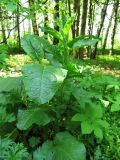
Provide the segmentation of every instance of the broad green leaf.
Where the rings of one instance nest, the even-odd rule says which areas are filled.
[[[73,48],[73,49],[77,49],[85,46],[95,46],[95,44],[100,40],[96,39],[91,40],[93,39],[84,39],[82,40],[77,41],[79,42],[74,43]]]
[[[106,121],[101,119],[103,115],[102,108],[99,104],[91,103],[93,104],[86,106],[83,110],[82,108],[81,113],[79,113],[75,114],[72,118],[72,121],[80,121],[81,123],[81,128],[82,134],[91,134],[92,132],[93,130],[95,135],[95,133],[97,134],[97,131],[100,130],[98,129],[103,130],[103,128],[108,128],[108,124],[109,125]],[[97,135],[97,137],[99,136],[101,138],[103,137],[99,135]],[[96,130],[97,128],[98,130]]]
[[[51,141],[47,141],[41,146],[43,147],[38,148],[33,154],[33,160],[55,160],[53,156],[54,156],[53,153],[54,153],[54,149],[53,142]]]
[[[50,43],[48,40],[43,37],[39,37],[37,36],[39,40],[43,50],[45,51],[43,52],[54,54],[54,55],[59,53],[59,47]]]
[[[48,27],[42,27],[41,30],[46,33],[48,33],[59,40],[62,40],[62,38],[61,34],[52,28]]]
[[[90,35],[92,36],[84,35],[86,36],[82,35],[81,35],[72,40],[68,42],[68,46],[71,48],[75,49],[80,48],[86,46],[92,46],[93,44],[93,46],[101,39],[95,36]]]
[[[72,94],[76,99],[77,101],[81,106],[83,108],[84,108],[86,103],[91,103],[91,99],[92,97],[91,93],[87,91],[80,87],[76,86],[74,87],[73,85]]]
[[[85,160],[86,158],[86,150],[84,144],[81,143],[74,138],[76,137],[74,137],[67,132],[62,132],[58,133],[53,141],[46,141],[42,146],[42,147],[35,151],[33,156],[33,160]]]
[[[48,54],[48,53],[45,55],[48,60],[49,60],[50,64],[56,67],[62,67],[62,64],[52,55],[54,54]]]
[[[69,47],[72,48],[74,44],[78,41],[83,39],[85,37],[81,35],[69,41],[68,44]]]
[[[73,23],[75,19],[75,16],[73,17],[68,18],[67,22],[65,23],[63,31],[66,36],[69,32]]]
[[[92,132],[94,128],[93,124],[91,122],[87,121],[83,121],[81,124],[82,135],[83,134],[88,134],[92,133]]]
[[[103,133],[102,129],[96,127],[94,131],[95,136],[98,138],[102,139],[103,137]]]
[[[43,126],[49,123],[53,120],[53,118],[49,116],[46,112],[39,108],[35,108],[33,109],[23,110],[19,110],[17,119],[18,119],[17,127],[21,130],[26,130],[30,128],[33,124],[36,124],[40,126]]]
[[[94,104],[89,105],[88,104],[85,108],[81,109],[81,113],[79,113],[75,114],[72,118],[72,121],[86,121],[90,122],[90,121],[94,123],[96,122],[94,121],[101,119],[103,115],[102,107],[98,104],[92,103]]]
[[[109,127],[109,123],[107,121],[99,119],[98,121],[97,119],[97,123],[96,121],[97,125],[98,125],[102,128],[108,128]]]
[[[28,55],[30,55],[33,60],[36,60],[40,62],[43,57],[44,59],[44,52],[43,47],[44,49],[42,42],[41,43],[41,38],[39,36],[35,35],[26,35],[22,38],[21,43],[21,45],[22,47]]]
[[[20,91],[22,87],[23,83],[22,81],[22,77],[10,77],[6,78],[0,78],[0,92],[7,92],[16,91]]]
[[[115,103],[111,105],[111,112],[120,111],[120,103]]]
[[[43,104],[47,102],[52,99],[52,98],[55,94],[58,89],[61,85],[67,74],[67,70],[61,68],[53,67],[55,66],[45,65],[32,64],[24,66],[23,70],[24,80],[25,88],[29,97],[33,100],[41,104]]]
[[[72,121],[81,121],[85,119],[84,116],[84,115],[78,113],[76,114],[72,117]]]

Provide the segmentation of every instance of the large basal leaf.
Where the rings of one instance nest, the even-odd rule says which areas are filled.
[[[33,160],[54,160],[53,155],[54,150],[53,146],[53,142],[51,141],[47,141],[42,145],[42,149],[41,147],[36,150],[33,154]]]
[[[42,147],[35,151],[33,155],[33,160],[85,160],[86,158],[86,150],[84,144],[81,143],[76,140],[75,137],[74,137],[67,132],[61,132],[57,134],[54,140],[55,141],[46,141],[42,146]]]
[[[4,92],[19,91],[21,90],[23,82],[22,84],[22,77],[9,77],[7,78],[0,78],[0,91],[1,93]]]
[[[23,110],[19,110],[17,119],[18,119],[17,127],[21,130],[25,130],[29,128],[34,124],[36,124],[40,126],[43,126],[47,124],[53,120],[53,118],[51,117],[41,109],[39,108],[35,108],[33,109]]]
[[[24,80],[25,88],[29,97],[33,100],[41,104],[43,104],[47,102],[53,98],[51,97],[53,97],[60,86],[65,78],[67,74],[67,70],[61,68],[57,68],[53,66],[48,65],[30,64],[31,65],[26,65],[23,69]]]
[[[43,57],[44,59],[44,54],[43,45],[41,41],[41,38],[39,36],[35,35],[25,35],[22,39],[21,41],[21,45],[22,47],[28,55],[30,55],[33,60],[35,60],[40,61]]]

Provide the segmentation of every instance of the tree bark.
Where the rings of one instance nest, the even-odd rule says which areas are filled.
[[[32,24],[33,32],[35,35],[39,35],[39,33],[37,23],[36,17],[35,6],[35,1],[33,0],[29,0],[29,6],[32,12],[34,18],[32,18]]]
[[[18,41],[17,39],[19,51],[20,54],[21,43],[20,40],[21,42],[20,33],[20,22],[19,9],[19,5],[17,5],[17,13],[16,17],[17,23],[17,37]]]
[[[103,28],[105,18],[108,5],[109,1],[110,0],[106,0],[106,1],[103,6],[101,13],[101,19],[100,24],[97,30],[97,35],[99,39],[102,29],[102,26]],[[95,59],[97,54],[97,51],[98,41],[95,46],[95,48],[91,54],[91,58],[94,59]]]
[[[82,16],[81,29],[81,35],[85,35],[86,26],[87,18],[87,10],[88,4],[88,0],[84,0],[83,3]]]
[[[114,12],[114,22],[113,29],[111,37],[111,44],[110,53],[108,54],[112,55],[113,54],[114,44],[114,40],[116,32],[117,24],[117,17],[119,4],[119,0],[114,0],[115,9]]]
[[[88,32],[89,38],[92,34],[92,27],[93,23],[92,25],[93,21],[92,22],[93,18],[93,7],[92,0],[89,0],[89,4],[88,17]],[[88,46],[87,49],[87,57],[89,57],[91,53],[91,46]]]
[[[2,12],[3,14],[2,9],[0,6],[0,17],[1,27],[2,31],[3,43],[7,44],[7,40],[6,36],[4,23],[3,19],[2,15],[3,17]]]
[[[76,36],[79,36],[80,23],[80,0],[78,0],[77,3],[77,15],[76,28]]]
[[[45,6],[44,19],[44,27],[47,27],[48,17],[48,8],[46,4]],[[44,34],[46,34],[45,32]]]
[[[31,22],[28,18],[27,22],[28,20],[28,33],[32,34],[31,33],[32,27],[31,25]]]
[[[68,5],[69,15],[71,18],[71,4],[70,0],[66,1],[68,2]]]
[[[54,11],[55,9],[54,18],[54,29],[57,31],[59,31],[59,26],[57,24],[57,22],[56,22],[59,17],[59,0],[55,0],[55,4]],[[58,44],[59,40],[58,42],[58,39],[54,38],[53,43],[53,44],[57,45],[55,44]]]
[[[108,26],[105,34],[105,38],[103,44],[103,50],[107,49],[106,48],[107,40],[109,32],[111,26],[114,13],[114,5],[112,11],[112,12],[110,17]]]
[[[81,27],[80,35],[81,33],[81,35],[85,35],[86,28],[87,16],[88,2],[88,0],[84,0],[83,2],[82,13]],[[78,57],[78,58],[83,59],[84,55],[84,48],[82,48],[79,50]]]
[[[76,20],[75,20],[72,26],[72,34],[73,40],[76,36]],[[75,14],[77,9],[77,8],[76,4],[77,6],[77,0],[74,0],[73,8],[74,12]]]

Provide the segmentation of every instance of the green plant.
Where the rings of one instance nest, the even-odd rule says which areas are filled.
[[[31,64],[24,65],[22,69],[22,74],[20,77],[10,78],[0,78],[0,98],[1,114],[6,115],[0,119],[0,134],[3,141],[5,137],[12,139],[16,142],[22,142],[28,149],[30,156],[34,160],[82,160],[98,157],[98,147],[105,135],[108,124],[105,117],[106,110],[107,107],[111,107],[112,103],[119,100],[114,98],[120,91],[119,79],[108,76],[92,74],[86,67],[81,72],[81,67],[73,62],[70,54],[72,49],[80,47],[84,45],[92,44],[96,41],[88,39],[84,41],[79,36],[74,40],[68,40],[70,26],[71,28],[72,18],[63,24],[63,31],[57,33],[53,29],[47,28],[46,31],[57,38],[59,38],[60,43],[57,45],[53,45],[47,40],[42,37],[39,37],[35,35],[26,35],[22,40],[22,47],[31,58],[32,59]],[[19,159],[22,160],[24,155],[26,156],[26,149],[15,144],[11,147],[19,148],[24,151],[22,155]],[[5,145],[9,148],[9,144],[6,141]],[[13,151],[12,160],[16,155]],[[6,154],[10,156],[8,149]],[[1,156],[3,154],[0,150]]]
[[[66,17],[62,12],[61,18],[62,19],[58,20],[59,32],[53,29],[54,28],[46,27],[41,27],[41,30],[46,33],[47,33],[55,38],[57,38],[59,41],[58,47],[59,49],[59,53],[61,57],[62,55],[62,64],[63,64],[68,68],[72,67],[71,66],[70,63],[71,65],[71,55],[73,50],[76,50],[82,47],[87,46],[94,46],[100,39],[98,37],[91,35],[92,36],[86,35],[81,35],[75,38],[76,39],[71,39],[70,31],[71,27],[72,26],[75,19],[75,16],[71,17]],[[58,58],[58,55],[57,56]]]
[[[0,137],[0,159],[3,160],[20,160],[24,158],[25,159],[27,159],[28,155],[28,153],[26,149],[23,145],[22,143],[15,144],[14,142],[9,139],[1,139]]]
[[[7,45],[0,45],[0,70],[2,68],[5,63],[5,59],[7,58],[8,49]]]

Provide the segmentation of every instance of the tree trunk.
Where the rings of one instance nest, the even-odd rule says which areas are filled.
[[[107,49],[106,48],[107,40],[110,28],[112,23],[112,19],[114,14],[114,5],[113,8],[110,19],[109,18],[109,23],[105,34],[105,38],[103,44],[103,50]]]
[[[100,24],[97,30],[97,35],[99,39],[102,29],[102,26],[103,28],[105,18],[108,5],[109,1],[110,0],[106,0],[106,2],[105,2],[101,12],[101,19]],[[97,51],[98,41],[95,46],[95,48],[91,54],[91,58],[94,59],[95,59],[97,54]]]
[[[45,6],[44,19],[44,27],[47,27],[48,17],[48,8],[46,4]]]
[[[24,36],[26,32],[25,27],[25,22],[23,20],[23,30]]]
[[[88,34],[91,35],[92,35],[92,13],[93,9],[92,0],[89,0],[89,5],[88,18]]]
[[[77,16],[75,22],[74,20],[73,28],[72,32],[73,30],[72,36],[73,34],[73,38],[74,38],[79,35],[80,19],[80,0],[74,0],[74,14],[78,13],[77,14]]]
[[[88,18],[88,32],[89,38],[92,34],[92,25],[93,21],[92,23],[93,18],[93,14],[91,13],[93,13],[93,9],[92,0],[89,0],[89,5]],[[87,49],[87,57],[89,57],[91,53],[91,46],[88,46]]]
[[[2,15],[3,11],[2,13],[2,8],[0,6],[0,19],[2,32],[3,41],[2,42],[6,44],[7,44],[7,40],[6,36],[4,23]]]
[[[54,11],[55,9],[54,20],[54,29],[57,31],[59,31],[59,26],[57,24],[57,22],[56,22],[59,17],[59,0],[55,0],[55,4]],[[54,44],[58,44],[59,40],[58,42],[58,39],[54,38],[53,43]]]
[[[96,8],[95,2],[92,7],[92,23],[91,34],[93,34],[93,30],[95,18],[95,8],[96,10],[95,6]]]
[[[44,27],[47,27],[48,19],[48,8],[46,4],[45,6],[44,10],[45,8],[44,13]],[[44,35],[47,35],[46,31],[45,33],[44,31]]]
[[[76,20],[75,20],[72,26],[72,34],[73,40],[76,36]],[[76,3],[77,5],[77,0],[74,0],[73,8],[74,12],[75,14],[77,9]]]
[[[38,30],[36,17],[35,6],[35,1],[33,0],[29,0],[29,6],[32,12],[34,18],[32,18],[32,25],[33,31],[35,35],[39,35],[39,31]]]
[[[79,34],[80,26],[80,0],[74,0],[74,14],[77,14],[77,16],[72,26],[72,37],[74,40],[75,37],[79,36],[80,32]],[[79,50],[74,52],[74,57],[78,58],[79,52]]]
[[[76,8],[77,12],[77,16],[76,27],[76,36],[79,36],[79,32],[80,24],[80,0],[77,0],[77,8],[76,6],[77,10]]]
[[[28,20],[28,33],[32,34],[31,33],[32,27],[31,26],[31,22],[28,18],[27,22]]]
[[[86,28],[87,16],[88,2],[88,0],[84,0],[83,2],[82,15],[81,25],[81,29],[80,33],[81,35],[85,35]],[[82,47],[79,51],[78,58],[83,59],[84,55],[84,50]]]
[[[114,0],[115,9],[114,12],[114,22],[113,29],[111,37],[111,42],[110,53],[108,54],[112,55],[114,47],[114,40],[117,26],[117,17],[119,4],[119,0]]]
[[[20,33],[20,23],[19,25],[20,21],[19,10],[19,5],[17,5],[17,13],[16,17],[17,23],[17,35],[18,33],[17,37],[18,41],[17,39],[19,51],[20,54],[21,43],[20,40],[21,42]]]
[[[80,21],[80,0],[74,0],[74,14],[78,13],[77,14],[77,16],[74,22],[72,27],[72,31],[73,39],[77,36],[79,35],[79,29],[80,25],[79,27]]]
[[[83,3],[82,16],[81,29],[81,35],[85,35],[86,26],[87,18],[87,12],[88,0],[84,0]]]
[[[69,15],[71,18],[71,4],[70,0],[66,1],[68,2],[68,5]]]

